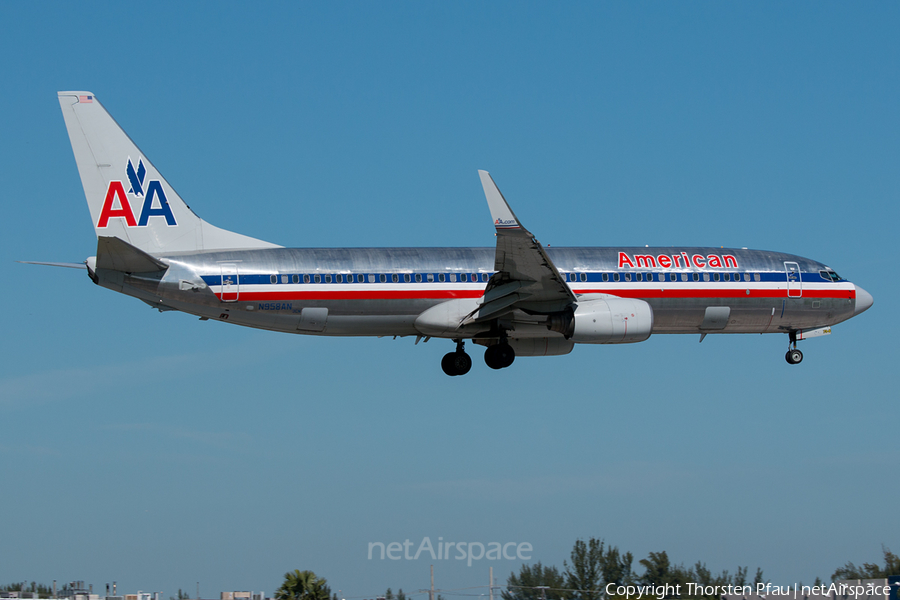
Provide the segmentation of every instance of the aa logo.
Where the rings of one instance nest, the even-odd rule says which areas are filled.
[[[126,168],[126,174],[130,187],[126,194],[123,182],[119,180],[110,181],[97,225],[98,229],[107,227],[111,218],[124,218],[127,227],[143,227],[148,225],[151,217],[164,217],[168,226],[178,225],[169,205],[160,180],[149,180],[144,190],[146,169],[141,158],[136,170],[129,156]],[[142,199],[140,214],[136,215],[133,209],[129,196],[135,201]]]

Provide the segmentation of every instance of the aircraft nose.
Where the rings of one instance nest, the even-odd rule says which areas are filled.
[[[856,294],[856,300],[854,312],[854,316],[859,314],[871,307],[874,301],[873,296],[859,286],[855,284]]]

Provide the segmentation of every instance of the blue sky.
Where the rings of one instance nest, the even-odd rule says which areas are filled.
[[[0,37],[8,109],[0,123],[0,184],[4,190],[0,269],[7,284],[0,351],[0,540],[0,580],[118,582],[122,591],[199,591],[206,599],[231,589],[275,590],[288,569],[313,569],[346,597],[372,597],[388,588],[427,588],[429,560],[367,560],[368,543],[402,541],[529,542],[533,559],[561,567],[577,537],[597,536],[639,557],[665,549],[675,562],[705,561],[712,570],[759,567],[777,584],[826,578],[842,563],[879,560],[882,543],[900,552],[897,467],[898,375],[891,306],[898,293],[893,253],[900,191],[900,46],[896,44],[900,7],[895,3],[391,3],[130,3],[8,3],[0,7]],[[95,253],[96,242],[55,94],[64,88],[92,90],[197,213],[218,226],[289,246],[490,246],[494,233],[475,170],[489,169],[519,217],[543,242],[555,245],[700,245],[775,249],[821,260],[874,295],[875,307],[823,338],[803,342],[804,364],[787,366],[783,336],[655,336],[632,347],[579,347],[568,357],[521,359],[502,373],[488,370],[478,356],[468,377],[446,378],[438,366],[449,342],[377,339],[322,339],[254,331],[152,309],[94,285],[79,271],[20,265],[15,260],[79,261]],[[438,589],[487,585],[489,565],[501,584],[521,561],[446,561],[434,567]]]

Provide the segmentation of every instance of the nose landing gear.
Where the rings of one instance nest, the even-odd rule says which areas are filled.
[[[441,362],[442,371],[449,376],[454,376],[465,375],[471,369],[472,363],[472,359],[464,350],[464,340],[456,340],[457,344],[456,351],[448,353],[444,356]]]
[[[786,361],[790,364],[799,364],[803,359],[803,353],[796,347],[797,343],[797,335],[796,331],[790,331],[789,336],[790,340],[789,344],[789,348],[785,356]]]

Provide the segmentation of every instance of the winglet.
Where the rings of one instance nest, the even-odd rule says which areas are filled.
[[[479,170],[479,174],[495,227],[499,230],[519,229],[523,228],[500,191],[487,171]]]

